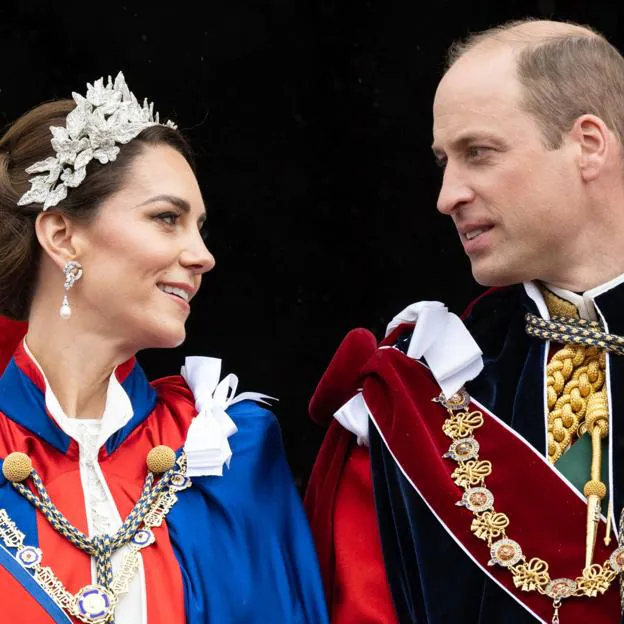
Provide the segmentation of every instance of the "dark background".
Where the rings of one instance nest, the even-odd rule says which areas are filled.
[[[123,69],[130,88],[139,98],[148,97],[163,117],[174,119],[189,136],[198,154],[199,175],[209,212],[209,246],[217,258],[217,268],[206,277],[189,321],[187,342],[175,351],[143,353],[139,358],[151,377],[177,372],[186,354],[212,355],[224,359],[223,373],[237,372],[242,390],[257,390],[281,398],[274,408],[282,425],[288,457],[299,485],[304,486],[324,432],[307,420],[307,403],[338,342],[349,329],[363,325],[381,336],[388,321],[405,306],[420,299],[441,299],[456,313],[481,290],[472,279],[453,225],[434,210],[440,174],[431,157],[431,101],[443,67],[445,51],[454,39],[507,20],[529,16],[576,20],[598,28],[621,50],[624,46],[624,3],[612,1],[440,0],[423,4],[415,0],[201,0],[157,5],[153,2],[57,2],[2,0],[0,11],[0,124],[4,125],[43,100],[85,92],[85,83]]]

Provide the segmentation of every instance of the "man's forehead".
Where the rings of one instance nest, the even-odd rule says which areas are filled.
[[[515,74],[515,67],[511,58],[503,59],[490,55],[480,54],[476,58],[462,59],[448,71],[441,81],[435,95],[433,110],[434,116],[434,126],[448,123],[448,118],[459,115],[488,116],[498,117],[508,111],[517,110],[520,99],[521,90]]]
[[[514,51],[507,46],[495,45],[490,46],[483,46],[469,52],[458,60],[446,73],[441,79],[436,92],[436,99],[450,91],[455,96],[465,94],[472,96],[482,93],[497,92],[503,90],[517,91],[516,62]]]

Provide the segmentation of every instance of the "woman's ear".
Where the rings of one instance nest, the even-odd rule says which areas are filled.
[[[62,269],[68,261],[76,259],[78,254],[74,242],[74,237],[75,233],[72,220],[66,215],[60,212],[52,210],[53,211],[43,211],[37,216],[35,224],[35,232],[40,245],[51,259]]]

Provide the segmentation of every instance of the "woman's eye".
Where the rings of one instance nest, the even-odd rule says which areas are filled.
[[[175,213],[171,212],[167,212],[158,214],[155,218],[167,224],[172,226],[176,224],[179,219],[179,215]]]

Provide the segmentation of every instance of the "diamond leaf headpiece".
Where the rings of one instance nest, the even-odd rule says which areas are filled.
[[[158,113],[154,115],[153,104],[145,100],[142,106],[127,87],[123,73],[119,72],[114,81],[109,77],[105,86],[103,77],[88,86],[85,98],[76,92],[72,94],[76,107],[66,117],[66,127],[49,127],[52,134],[51,143],[56,155],[35,163],[27,168],[26,173],[43,173],[30,179],[31,187],[18,201],[18,206],[42,202],[44,211],[54,206],[67,197],[68,188],[78,187],[85,180],[87,164],[94,159],[103,164],[115,161],[120,149],[118,144],[127,144],[148,126],[163,125],[176,129],[176,125],[170,121],[160,124]]]

